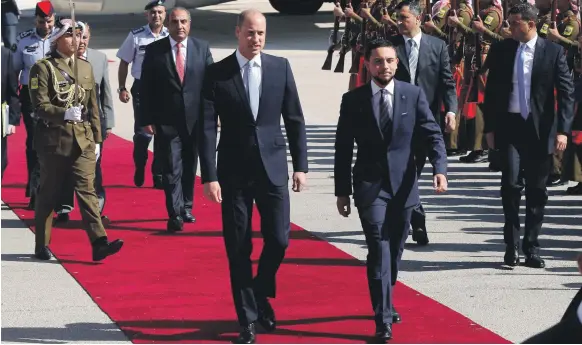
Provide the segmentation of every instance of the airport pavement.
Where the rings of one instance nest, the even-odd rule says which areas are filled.
[[[582,198],[563,195],[566,187],[552,188],[542,237],[542,255],[546,260],[547,268],[537,270],[521,267],[505,271],[501,266],[504,248],[502,230],[503,217],[499,195],[499,174],[489,172],[485,164],[464,165],[450,159],[450,191],[445,195],[434,195],[428,166],[420,184],[428,219],[430,244],[423,248],[408,240],[401,275],[402,282],[468,317],[483,326],[514,342],[519,342],[551,325],[560,318],[565,308],[582,282],[574,261],[576,254],[582,250]],[[266,13],[268,24],[266,52],[289,58],[295,76],[308,127],[310,173],[308,177],[308,189],[302,193],[292,193],[292,221],[357,258],[365,261],[365,244],[356,212],[346,219],[337,214],[333,192],[333,143],[341,96],[347,89],[348,75],[321,70],[332,22],[331,5],[327,3],[317,15],[289,17],[274,12],[266,0],[240,0],[192,11],[192,35],[210,41],[215,61],[224,58],[235,50],[234,27],[237,13],[244,8],[255,7]],[[29,258],[33,248],[33,238],[11,211],[2,209],[2,342],[72,342],[90,339],[96,342],[123,342],[127,339],[60,265],[42,266]],[[117,86],[117,67],[116,50],[131,29],[145,24],[142,15],[94,16],[79,19],[89,21],[93,31],[90,46],[105,52],[111,60],[109,72],[114,93]],[[124,104],[115,99],[116,125],[114,134],[132,140],[133,116],[130,104]],[[38,295],[38,286],[48,285],[55,298],[45,299]],[[23,19],[21,29],[28,27]],[[71,329],[70,323],[80,323]]]

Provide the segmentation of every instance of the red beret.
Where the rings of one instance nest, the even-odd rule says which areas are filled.
[[[35,13],[36,16],[45,17],[49,17],[53,15],[54,14],[54,10],[53,6],[50,1],[44,0],[37,3]]]

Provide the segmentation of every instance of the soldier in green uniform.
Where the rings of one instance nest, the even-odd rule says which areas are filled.
[[[548,29],[551,27],[551,12],[552,0],[536,0],[535,5],[539,12],[538,13],[537,32],[539,36],[543,38],[547,38]]]
[[[55,202],[64,183],[64,177],[73,175],[75,190],[84,226],[92,246],[92,259],[98,261],[118,252],[124,243],[120,240],[109,242],[101,221],[97,197],[94,186],[97,144],[102,141],[99,113],[92,67],[88,62],[75,58],[78,43],[80,39],[80,30],[74,34],[79,36],[75,41],[73,35],[74,23],[69,19],[61,19],[57,24],[57,29],[51,37],[51,52],[49,57],[39,60],[30,70],[29,91],[37,123],[35,128],[34,147],[38,155],[41,174],[40,188],[35,207],[35,257],[42,260],[49,260],[52,256],[48,248],[50,242]]]
[[[426,21],[423,26],[425,33],[441,38],[448,44],[451,64],[451,68],[457,87],[457,96],[460,100],[460,94],[464,80],[464,62],[463,51],[465,36],[462,32],[458,32],[454,26],[449,25],[447,18],[451,15],[451,4],[449,0],[441,0],[433,5],[431,19]],[[456,156],[465,154],[466,150],[460,146],[458,141],[460,126],[456,126],[455,130],[449,133],[445,133],[445,137],[447,146],[447,156]],[[473,16],[473,11],[469,4],[466,0],[461,0],[455,10],[455,15],[461,23],[470,23]],[[462,111],[460,107],[456,115],[456,123],[460,123]]]
[[[474,63],[475,47],[475,39],[473,28],[478,32],[482,32],[481,49],[481,62],[485,61],[490,45],[497,40],[496,34],[498,34],[502,24],[503,18],[503,9],[500,0],[479,0],[479,5],[482,9],[479,14],[478,18],[470,23],[461,22],[457,16],[450,16],[448,20],[450,25],[457,27],[464,35],[464,79],[459,102],[459,109],[462,109],[464,115],[461,119],[460,127],[466,129],[465,140],[471,151],[467,156],[460,157],[460,162],[471,163],[484,162],[488,160],[488,153],[483,135],[484,123],[483,115],[477,104],[482,102],[483,96],[484,86],[486,82],[486,72],[479,75],[477,88],[478,87],[478,100],[469,100],[468,95],[474,81],[473,74],[476,72]]]
[[[574,61],[578,51],[578,44],[577,39],[580,32],[580,22],[578,18],[578,9],[576,0],[558,0],[557,5],[559,12],[556,18],[556,25],[551,25],[547,30],[547,38],[561,45],[565,51],[568,65],[573,74],[573,78],[577,80],[579,75],[574,68]],[[566,183],[561,177],[562,173],[562,168],[563,152],[555,152],[553,160],[552,170],[547,182],[547,186],[560,186]]]

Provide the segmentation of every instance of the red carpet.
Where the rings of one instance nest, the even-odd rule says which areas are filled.
[[[78,208],[65,228],[54,228],[51,249],[67,270],[134,343],[203,342],[227,342],[233,339],[238,330],[231,296],[226,256],[222,237],[219,206],[205,202],[200,184],[196,184],[194,212],[199,222],[185,225],[184,233],[168,235],[165,231],[166,221],[163,191],[133,187],[132,143],[112,135],[105,143],[103,167],[107,194],[105,213],[112,221],[108,229],[110,239],[121,238],[127,243],[119,254],[99,263],[93,263],[86,234],[80,229]],[[278,275],[278,297],[273,303],[279,322],[279,329],[273,334],[258,334],[258,342],[266,343],[366,343],[374,330],[364,264],[299,227],[294,225],[287,255]],[[508,341],[443,305],[399,283],[396,289],[395,305],[402,315],[404,322],[394,326],[394,343],[504,343]],[[2,198],[28,225],[32,225],[33,213],[24,209],[28,201],[24,196],[26,168],[24,150],[25,127],[20,126],[17,134],[9,138],[9,163],[2,187]],[[253,257],[256,263],[261,247],[261,239],[257,231]],[[151,186],[151,176],[146,176],[146,186]],[[257,214],[254,219],[256,230],[259,223]]]

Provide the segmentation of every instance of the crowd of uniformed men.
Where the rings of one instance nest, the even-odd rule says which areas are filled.
[[[459,161],[468,164],[473,163],[488,162],[491,171],[500,171],[495,149],[490,151],[483,133],[484,121],[480,106],[483,101],[483,93],[487,75],[486,56],[491,44],[511,37],[507,17],[508,9],[524,0],[508,0],[503,3],[499,0],[439,0],[435,2],[421,0],[420,6],[424,13],[421,28],[423,33],[437,37],[445,41],[448,47],[450,63],[456,84],[458,102],[457,125],[454,131],[446,133],[447,155],[460,156]],[[366,72],[362,61],[365,44],[374,39],[388,39],[399,34],[397,22],[397,6],[401,0],[348,0],[337,4],[333,14],[347,22],[343,36],[334,43],[345,51],[351,50],[353,59],[349,86],[350,90],[369,81],[370,77]],[[539,11],[537,30],[540,37],[549,39],[563,46],[573,78],[577,82],[582,71],[579,58],[582,39],[578,0],[534,0],[529,0]],[[548,187],[563,186],[569,181],[579,182],[575,186],[567,188],[567,195],[582,195],[582,115],[576,114],[572,134],[572,143],[564,153],[558,151],[554,156],[552,170],[547,183]],[[480,59],[475,58],[476,43],[480,49]],[[337,66],[336,73],[344,68]]]

